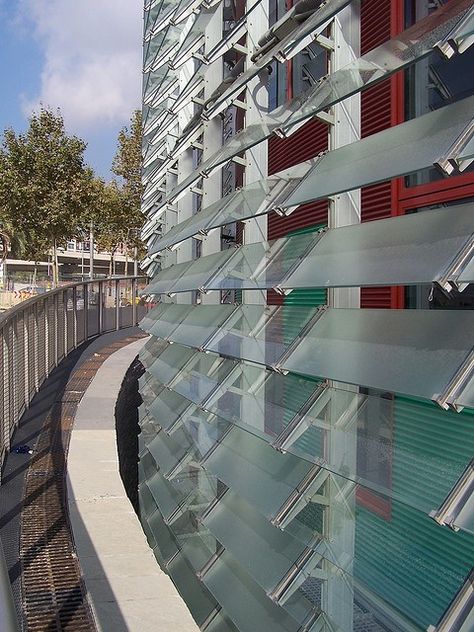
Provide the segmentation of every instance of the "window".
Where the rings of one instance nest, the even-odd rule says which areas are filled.
[[[405,307],[411,309],[474,309],[474,284],[470,285],[461,292],[454,288],[450,293],[446,293],[438,286],[434,284],[432,285],[418,285],[405,287]],[[454,200],[446,203],[408,210],[407,213],[414,213],[428,211],[432,209],[451,206],[460,204],[459,200]],[[465,198],[461,203],[472,203],[474,198]]]
[[[472,95],[474,91],[473,84],[465,79],[470,76],[474,64],[474,46],[460,55],[456,55],[451,59],[447,60],[439,52],[434,52],[405,71],[405,120],[411,119]],[[405,7],[406,17],[406,28],[427,15],[446,2],[423,0],[408,0]],[[431,168],[417,172],[406,177],[405,181],[407,188],[441,180],[445,177],[439,169]],[[467,170],[474,171],[474,163]]]
[[[364,403],[357,418],[357,473],[358,477],[379,485],[385,489],[391,489],[392,469],[392,436],[393,414],[393,395],[389,393],[380,393],[371,389],[360,388],[360,392],[369,395]],[[357,500],[361,505],[386,519],[390,519],[391,509],[391,499],[368,488],[359,486],[357,490]]]
[[[286,101],[287,97],[287,65],[273,61],[270,66],[270,70],[268,84],[268,102],[269,112]],[[269,26],[272,26],[285,15],[287,9],[285,0],[270,0],[269,15]]]

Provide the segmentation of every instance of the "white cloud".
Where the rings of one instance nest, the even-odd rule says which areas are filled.
[[[41,103],[61,110],[68,128],[80,132],[99,129],[105,125],[122,125],[128,121],[132,112],[140,104],[141,78],[141,60],[142,0],[21,0],[21,18],[33,25],[35,36],[44,52],[44,64],[41,76],[41,92],[24,102],[24,110],[27,115]]]

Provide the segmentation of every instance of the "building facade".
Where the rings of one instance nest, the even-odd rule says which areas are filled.
[[[474,332],[474,151],[474,11],[471,0],[303,0],[293,3],[282,0],[154,0],[145,4],[143,116],[144,124],[144,230],[149,254],[143,263],[152,278],[146,292],[158,303],[141,325],[151,336],[140,358],[147,369],[141,381],[139,468],[140,520],[159,564],[172,578],[201,630],[256,632],[474,630],[474,503],[473,498]]]

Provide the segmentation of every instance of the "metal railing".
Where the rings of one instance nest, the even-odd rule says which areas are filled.
[[[10,441],[21,417],[44,381],[61,360],[82,343],[103,333],[136,325],[148,307],[138,300],[139,292],[147,283],[146,277],[120,277],[111,279],[96,280],[68,285],[28,300],[9,310],[0,317],[0,382],[2,390],[0,394],[0,467],[3,467],[4,459],[10,448]],[[7,568],[2,546],[0,542],[0,629],[6,632],[18,632],[20,627],[17,620]]]
[[[4,313],[0,318],[0,468],[9,450],[11,437],[20,419],[43,382],[62,359],[82,343],[100,334],[136,325],[148,307],[138,299],[139,292],[147,283],[146,277],[116,277],[116,278],[96,280],[68,285],[27,300]]]

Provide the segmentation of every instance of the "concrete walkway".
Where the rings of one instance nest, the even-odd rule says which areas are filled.
[[[119,473],[115,430],[114,407],[121,384],[126,371],[146,340],[139,340],[116,352],[103,363],[81,401],[77,412],[69,450],[68,463],[68,502],[75,543],[98,629],[104,632],[197,632],[198,628],[169,577],[161,571],[148,545],[140,524],[125,493]]]

